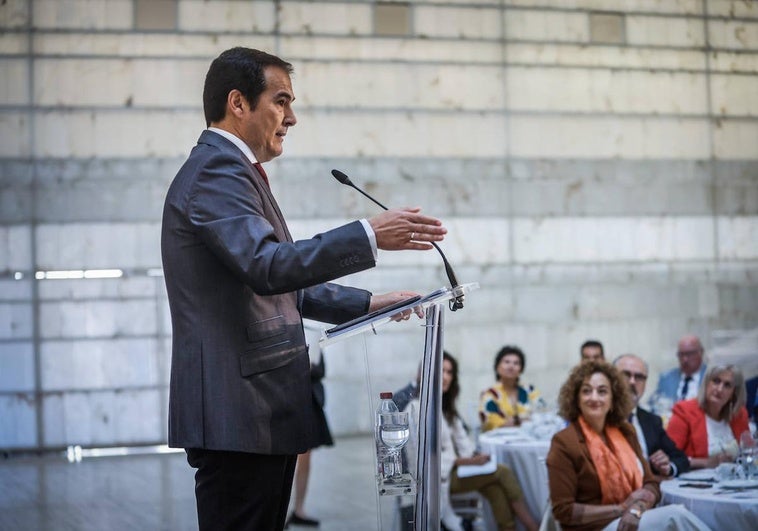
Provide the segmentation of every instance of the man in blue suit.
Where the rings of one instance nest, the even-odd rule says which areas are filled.
[[[291,83],[292,65],[273,55],[246,48],[232,48],[214,59],[206,76],[203,97],[207,129],[170,185],[164,205],[161,248],[173,330],[169,409],[169,446],[186,449],[189,464],[195,469],[195,491],[200,530],[281,530],[284,526],[297,455],[313,447],[315,418],[313,413],[309,356],[302,323],[302,316],[329,323],[341,323],[409,297],[413,293],[400,291],[381,295],[329,282],[375,266],[377,250],[432,250],[431,242],[442,240],[446,231],[437,219],[421,214],[418,208],[391,210],[367,220],[355,221],[304,240],[293,241],[261,165],[282,154],[286,132],[297,123],[291,106],[295,98]]]
[[[679,367],[668,371],[660,375],[656,392],[671,399],[672,403],[696,397],[701,382],[707,366],[703,362],[704,350],[698,337],[690,334],[682,337],[678,343],[677,354]]]

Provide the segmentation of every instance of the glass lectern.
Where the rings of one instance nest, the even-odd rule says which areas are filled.
[[[388,482],[377,476],[377,487],[379,496],[407,496],[415,494],[415,505],[412,525],[415,531],[438,531],[440,518],[440,456],[439,423],[441,419],[441,388],[444,312],[445,303],[455,304],[461,308],[462,298],[469,292],[478,288],[477,282],[449,288],[441,288],[424,296],[415,298],[401,304],[373,313],[324,331],[319,344],[323,347],[368,332],[378,334],[377,329],[392,321],[394,316],[403,311],[421,306],[425,313],[425,333],[421,366],[420,405],[418,432],[410,436],[416,437],[417,444],[416,469],[404,475],[403,479]],[[382,523],[381,514],[379,520],[383,530],[395,529],[395,525]]]

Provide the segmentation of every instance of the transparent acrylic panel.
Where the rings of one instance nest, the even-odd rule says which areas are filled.
[[[397,460],[390,460],[390,465],[381,467],[378,457],[378,442],[380,435],[377,424],[377,411],[380,401],[380,393],[389,392],[400,397],[400,406],[405,410],[418,405],[418,380],[424,351],[426,327],[424,319],[413,314],[409,320],[389,323],[376,330],[347,337],[320,347],[327,371],[323,380],[326,397],[324,410],[333,434],[369,433],[367,452],[373,455],[371,468],[351,471],[353,475],[370,476],[375,487],[373,493],[377,518],[377,530],[413,529],[412,521],[414,516],[416,487],[415,466],[416,459],[409,454],[418,448],[418,432],[409,428],[408,440],[399,451]],[[326,329],[329,325],[308,321],[307,327]],[[338,439],[334,451],[339,452]],[[383,475],[394,476],[388,479]]]

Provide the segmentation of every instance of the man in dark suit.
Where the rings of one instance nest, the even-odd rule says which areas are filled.
[[[260,165],[280,155],[286,132],[297,122],[292,107],[291,65],[272,54],[245,48],[232,48],[214,59],[206,76],[203,99],[207,128],[171,184],[164,205],[161,247],[173,332],[169,410],[169,446],[185,448],[195,474],[198,517],[201,530],[241,529],[276,530],[284,526],[297,454],[311,448],[314,436],[309,359],[301,317],[337,324],[414,295],[408,291],[374,295],[364,290],[336,285],[328,281],[375,266],[376,250],[432,249],[430,242],[442,240],[446,231],[437,219],[421,214],[418,208],[387,211],[371,219],[353,222],[305,240],[293,241]]]
[[[625,354],[614,360],[614,365],[627,380],[636,406],[632,413],[630,421],[635,428],[643,453],[647,457],[654,472],[665,477],[674,477],[689,470],[690,466],[688,458],[674,443],[668,436],[665,431],[660,417],[640,407],[639,402],[644,393],[649,372],[647,363],[634,354]]]
[[[421,375],[422,366],[419,362],[416,376],[414,380],[410,381],[407,385],[393,393],[393,400],[400,411],[404,411],[408,403],[419,396],[419,391],[422,373]]]

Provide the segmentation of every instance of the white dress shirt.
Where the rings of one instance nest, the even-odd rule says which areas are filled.
[[[682,398],[682,392],[686,376],[683,372],[681,374],[676,396],[678,400],[684,400],[698,397],[697,396],[701,378],[700,370],[699,370],[692,374],[687,390],[687,395]]]
[[[637,408],[635,408],[631,415],[631,424],[634,426],[639,443],[640,444],[643,456],[647,459],[649,456],[648,450],[645,439],[644,434],[637,415]]]

